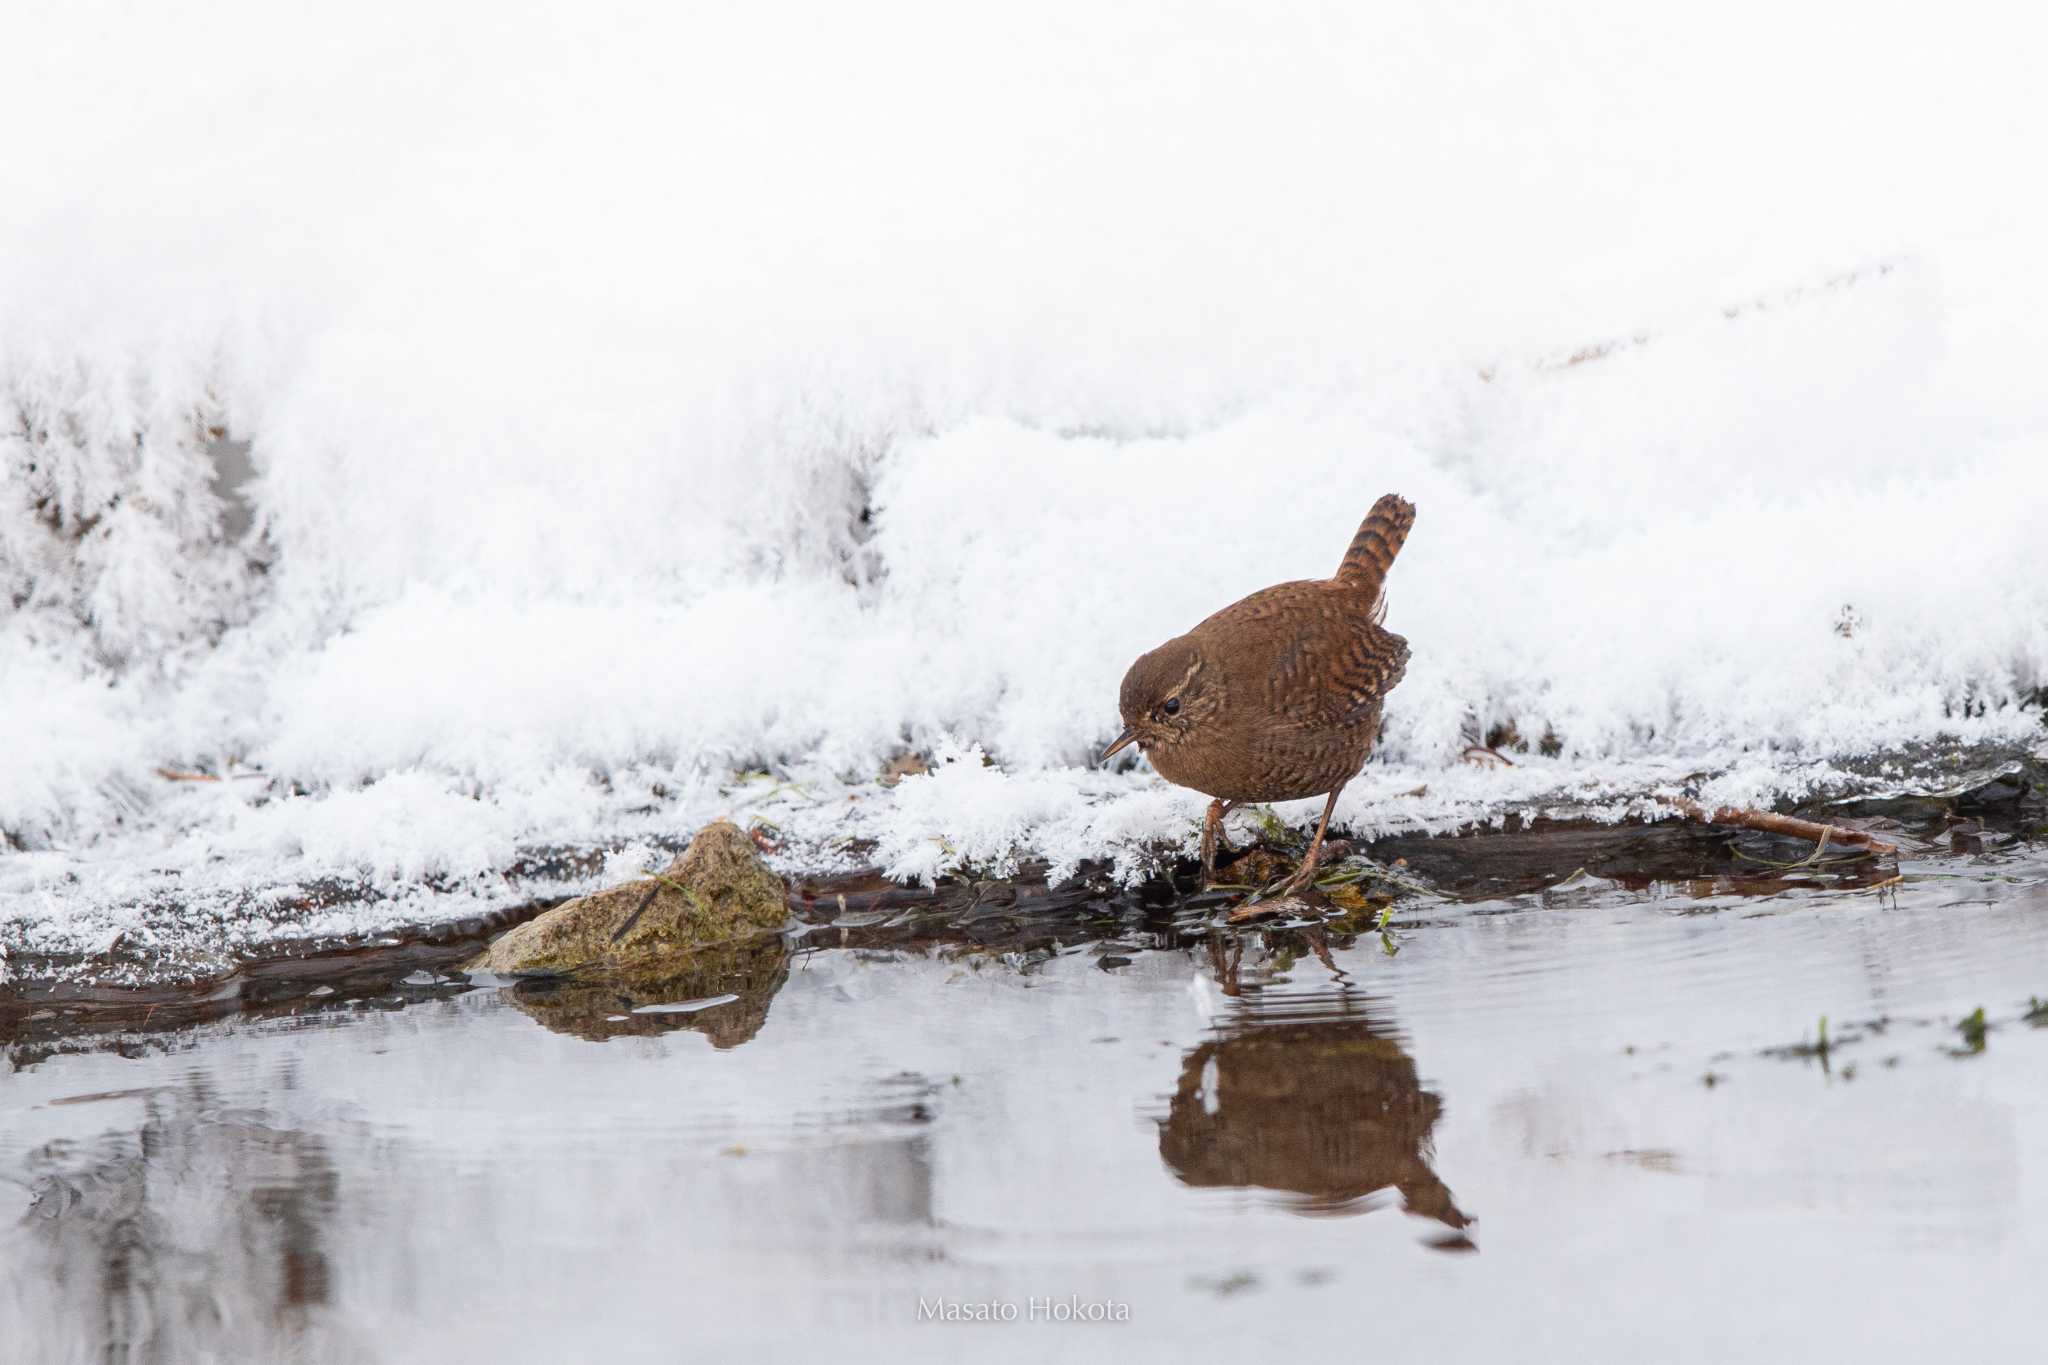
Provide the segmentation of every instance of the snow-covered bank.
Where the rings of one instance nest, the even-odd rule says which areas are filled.
[[[1581,11],[1050,9],[969,26],[952,7],[754,7],[728,14],[393,5],[331,32],[275,6],[214,6],[203,15],[69,4],[19,14],[0,118],[42,134],[11,144],[0,247],[0,832],[0,944],[90,945],[133,923],[137,899],[186,897],[217,942],[263,936],[269,890],[339,876],[454,914],[506,893],[498,877],[523,846],[617,845],[758,807],[814,858],[857,836],[904,876],[1023,854],[1133,860],[1147,840],[1182,838],[1194,797],[1081,765],[1115,727],[1115,685],[1131,656],[1251,588],[1328,570],[1373,497],[1398,489],[1422,510],[1390,591],[1416,660],[1389,705],[1384,757],[1341,808],[1354,823],[1442,828],[1571,791],[1606,812],[1693,772],[1726,773],[1750,800],[1802,795],[1852,760],[1920,745],[2033,743],[2048,666],[2048,292],[2025,100],[2032,72],[2000,20],[1741,5],[1687,18]],[[1484,775],[1455,763],[1466,743],[1506,728],[1557,754]],[[979,748],[991,758],[883,790],[869,781],[893,755]],[[763,805],[735,774],[766,768],[787,791]],[[157,770],[260,777],[193,784]]]
[[[1123,879],[1155,870],[1165,856],[1195,856],[1204,798],[1137,773],[1055,768],[1006,773],[976,748],[944,747],[931,773],[906,777],[896,789],[841,782],[824,769],[799,768],[795,779],[756,772],[717,781],[645,768],[561,785],[550,803],[521,805],[503,792],[475,800],[446,779],[409,771],[339,794],[281,800],[238,796],[236,785],[195,787],[160,809],[147,832],[98,841],[90,850],[20,854],[0,862],[0,896],[10,907],[0,948],[0,978],[119,985],[214,979],[248,957],[269,958],[469,922],[543,899],[592,892],[663,866],[684,835],[723,815],[735,818],[780,850],[769,860],[790,875],[880,866],[900,880],[925,883],[949,874],[1065,880],[1083,858],[1102,860],[1089,873]],[[1693,792],[1707,806],[1898,793],[1963,794],[2021,766],[2048,764],[2048,742],[2029,749],[1991,745],[1844,764],[1737,753],[1615,764],[1520,756],[1514,766],[1372,764],[1346,791],[1337,819],[1357,837],[1496,828],[1513,816],[1599,822],[1671,817],[1661,797]],[[1321,809],[1317,799],[1278,807],[1305,828]],[[1231,818],[1232,839],[1258,837],[1257,811]]]

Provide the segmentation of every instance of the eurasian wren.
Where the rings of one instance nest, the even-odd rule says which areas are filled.
[[[1211,795],[1202,842],[1204,886],[1213,880],[1216,843],[1223,817],[1238,804],[1329,795],[1303,864],[1282,890],[1292,892],[1312,878],[1338,794],[1362,767],[1379,733],[1383,697],[1401,680],[1410,653],[1405,639],[1384,629],[1384,579],[1412,526],[1416,512],[1409,502],[1391,493],[1374,503],[1331,579],[1287,582],[1254,593],[1138,658],[1122,681],[1119,706],[1126,730],[1101,756],[1105,759],[1136,742],[1162,777]]]

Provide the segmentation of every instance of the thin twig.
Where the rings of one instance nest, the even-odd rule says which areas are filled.
[[[627,935],[627,930],[636,925],[665,886],[676,892],[682,892],[682,896],[699,915],[711,915],[711,910],[693,886],[687,886],[660,872],[649,872],[646,879],[653,883],[624,923],[612,930],[612,944]]]
[[[658,895],[665,879],[656,876],[641,901],[626,919],[610,936],[610,941],[615,943],[621,940],[639,921]]]
[[[1829,841],[1864,848],[1876,853],[1896,853],[1896,845],[1863,831],[1835,825],[1825,825],[1791,816],[1748,808],[1720,807],[1709,811],[1697,801],[1682,797],[1661,798],[1682,815],[1709,824],[1739,827],[1811,840],[1824,848]]]

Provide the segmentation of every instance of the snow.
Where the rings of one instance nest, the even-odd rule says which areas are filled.
[[[1144,7],[750,6],[740,10],[369,5],[336,27],[289,7],[223,3],[197,13],[67,2],[10,16],[9,145],[0,244],[0,828],[0,939],[11,952],[88,951],[126,928],[212,946],[453,916],[594,879],[506,880],[522,850],[581,846],[626,866],[723,812],[775,821],[792,868],[870,857],[903,878],[1100,858],[1135,876],[1161,840],[1190,842],[1202,798],[1087,759],[1116,730],[1116,683],[1134,655],[1252,588],[1329,571],[1374,496],[1400,490],[1421,513],[1390,584],[1390,623],[1415,650],[1381,749],[1338,813],[1359,828],[1447,828],[1553,804],[1617,818],[1687,781],[1766,800],[1918,780],[1883,756],[2037,743],[2048,668],[2048,307],[2027,52],[2001,6],[1915,14],[1775,3],[1649,14],[1638,7]],[[1506,725],[1532,745],[1511,770],[1459,764],[1464,745]],[[363,905],[295,917],[277,909],[322,880],[371,890]],[[906,750],[937,767],[886,789],[872,779]]]

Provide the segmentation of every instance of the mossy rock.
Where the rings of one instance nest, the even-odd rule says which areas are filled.
[[[692,957],[707,947],[742,942],[781,928],[789,918],[784,881],[764,865],[750,837],[729,821],[719,820],[700,830],[684,853],[659,874],[606,889],[566,903],[504,934],[465,969],[510,975],[551,976],[593,972],[624,977],[660,979],[683,972]]]

